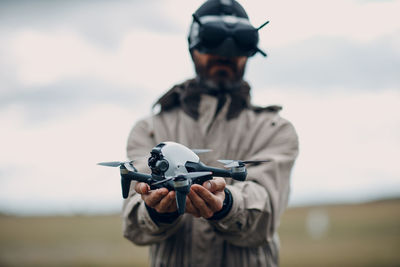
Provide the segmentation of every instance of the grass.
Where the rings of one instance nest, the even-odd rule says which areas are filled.
[[[284,214],[280,228],[281,246],[281,266],[400,266],[400,200],[392,200],[365,204],[310,207],[292,209]],[[324,233],[316,237],[312,237],[308,232],[306,226],[311,214],[317,212],[327,217],[329,222]]]
[[[283,216],[280,229],[281,245],[281,266],[400,266],[400,200],[393,200],[354,205],[339,205],[293,208],[289,209]],[[0,219],[0,266],[148,266],[148,252],[147,247],[139,247],[122,238],[121,225],[121,220],[118,215],[102,216],[84,216],[24,217],[8,216],[2,215]],[[307,223],[313,218],[317,223],[314,228],[322,227],[317,235],[311,235],[307,229]]]
[[[148,254],[147,247],[140,247],[134,246],[128,241],[122,238],[122,229],[120,216],[85,216],[55,217],[14,217],[4,216],[0,218],[0,266],[148,266]]]

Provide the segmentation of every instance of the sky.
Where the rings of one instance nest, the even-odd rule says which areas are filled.
[[[192,14],[203,1],[154,0],[140,1],[0,1],[0,212],[20,214],[43,214],[96,213],[119,212],[122,202],[118,170],[99,167],[96,162],[126,159],[126,143],[129,132],[136,121],[151,114],[151,105],[169,88],[195,75],[186,40]],[[398,162],[400,145],[400,20],[398,16],[400,1],[337,0],[273,1],[248,0],[241,2],[247,11],[253,25],[258,26],[269,19],[269,24],[260,31],[260,48],[269,54],[267,58],[257,55],[249,60],[245,76],[251,85],[253,103],[263,106],[277,104],[284,106],[281,115],[295,124],[300,140],[300,154],[292,172],[290,206],[325,203],[353,203],[385,197],[400,197],[400,166]]]

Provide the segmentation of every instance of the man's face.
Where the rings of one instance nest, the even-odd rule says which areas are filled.
[[[196,50],[192,50],[192,56],[195,66],[196,71],[198,75],[202,80],[211,85],[217,87],[223,87],[227,89],[236,85],[242,80],[244,73],[247,60],[247,57],[243,56],[233,57],[224,57],[216,55],[209,54],[205,54],[201,53]]]

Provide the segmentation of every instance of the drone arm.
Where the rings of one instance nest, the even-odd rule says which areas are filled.
[[[134,180],[139,182],[143,182],[149,184],[153,181],[151,175],[135,172],[129,171],[125,168],[121,168],[120,170],[121,176],[121,180],[122,194],[124,199],[128,198],[130,187],[131,181]]]
[[[137,181],[139,182],[143,182],[149,184],[153,181],[152,176],[148,174],[144,174],[136,172],[132,173],[131,172],[132,179]]]
[[[229,170],[212,167],[208,166],[201,162],[195,163],[197,162],[192,162],[188,161],[185,165],[186,168],[191,171],[205,171],[212,172],[212,176],[231,178],[235,180],[242,181],[246,180],[247,173],[246,169],[244,166],[237,168],[232,168]],[[202,183],[203,182],[210,179],[203,179]]]
[[[209,176],[205,176],[193,179],[192,182],[193,184],[197,184],[202,185],[205,181],[212,180],[213,178],[213,176],[211,175],[207,175]]]
[[[218,168],[207,166],[203,163],[201,162],[195,163],[197,162],[192,162],[188,161],[187,163],[186,161],[185,167],[191,172],[195,171],[196,172],[201,172],[205,171],[212,172],[212,176],[225,177],[232,177],[232,175],[230,171],[228,170]]]

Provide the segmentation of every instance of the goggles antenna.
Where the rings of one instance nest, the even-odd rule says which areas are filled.
[[[257,28],[257,32],[258,31],[261,29],[269,23],[269,21],[266,21],[266,22],[262,24],[262,25]]]
[[[257,52],[258,52],[264,56],[265,57],[267,57],[267,54],[259,48],[257,46],[256,50],[257,48]]]

